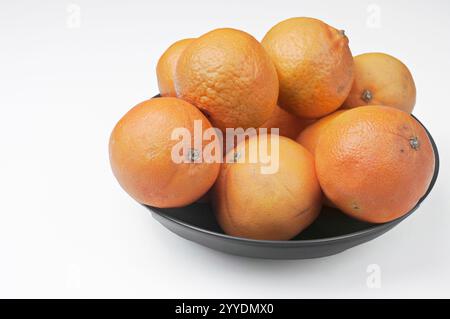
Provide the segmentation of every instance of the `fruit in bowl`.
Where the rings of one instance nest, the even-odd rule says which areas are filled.
[[[387,54],[373,53],[351,56],[348,34],[317,19],[301,17],[285,20],[272,27],[260,42],[246,32],[229,28],[215,29],[196,38],[176,42],[165,51],[158,62],[157,75],[161,96],[144,101],[133,108],[119,121],[112,132],[109,145],[111,166],[119,184],[136,200],[153,208],[171,229],[188,238],[200,238],[216,248],[239,253],[238,240],[247,244],[245,251],[259,250],[253,256],[265,256],[262,247],[279,259],[290,254],[277,249],[277,241],[288,247],[310,229],[322,231],[320,219],[325,215],[343,219],[335,227],[361,223],[369,233],[354,232],[355,244],[374,237],[375,229],[382,233],[416,208],[430,190],[437,175],[438,163],[437,150],[425,128],[411,113],[415,103],[416,89],[410,70],[399,60]],[[317,243],[328,245],[349,246],[349,242],[338,236]],[[174,215],[191,217],[195,226],[184,222]],[[306,247],[312,247],[313,242],[305,242]],[[320,255],[309,251],[308,256]]]

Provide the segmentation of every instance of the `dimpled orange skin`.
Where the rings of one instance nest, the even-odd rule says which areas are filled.
[[[175,77],[175,85],[177,96],[195,105],[207,115],[213,125],[221,129],[241,127],[246,128],[259,126],[269,119],[276,105],[279,90],[277,74],[274,65],[260,43],[250,35],[242,31],[231,29],[217,29],[203,35],[194,41],[181,55],[177,65]]]
[[[303,146],[315,157],[315,149],[317,145],[320,136],[327,126],[338,116],[344,112],[344,110],[338,110],[316,121],[307,127],[300,133],[296,139],[297,142]],[[323,201],[323,205],[326,206],[335,208],[335,206],[329,199],[324,196]]]
[[[275,110],[272,114],[268,121],[259,127],[262,128],[268,128],[267,133],[272,133],[270,129],[273,128],[279,128],[279,135],[295,139],[303,129],[309,125],[314,122],[314,120],[304,119],[294,116],[278,106],[276,106]]]
[[[177,63],[180,55],[185,49],[194,39],[189,38],[178,41],[171,45],[163,54],[160,58],[158,62],[156,70],[159,88],[161,96],[168,97],[176,97],[174,82],[174,76]]]
[[[267,164],[249,162],[249,152],[258,142],[258,134],[235,147],[242,155],[242,149],[245,149],[245,155],[235,163],[223,163],[217,182],[213,189],[213,204],[219,224],[226,233],[233,236],[264,240],[289,240],[311,224],[318,216],[321,206],[321,190],[315,174],[313,157],[306,149],[292,140],[285,137],[279,136],[279,168],[274,174],[262,174],[260,169]],[[228,159],[233,158],[233,152],[229,152],[226,156]],[[262,134],[259,138],[267,140],[268,135]],[[273,154],[270,149],[269,154]]]
[[[382,106],[368,106],[349,110],[332,121],[320,137],[316,150],[316,168],[320,184],[326,196],[343,212],[357,219],[374,223],[382,223],[390,221],[402,216],[411,210],[425,193],[433,176],[435,161],[434,154],[431,143],[424,128],[412,117],[404,112],[393,108]]]
[[[277,69],[280,84],[279,105],[291,113],[303,118],[317,118],[327,115],[341,106],[350,91],[353,79],[353,58],[348,45],[348,38],[340,31],[319,20],[311,18],[292,18],[276,24],[264,37],[262,44],[273,60]]]
[[[109,146],[110,161],[114,174],[122,187],[126,192],[140,203],[161,208],[186,206],[197,200],[207,192],[216,180],[220,167],[220,163],[175,163],[171,158],[172,147],[181,140],[171,140],[172,131],[176,128],[187,128],[191,133],[192,138],[191,145],[193,145],[193,132],[194,120],[201,120],[203,130],[211,127],[210,123],[200,111],[192,105],[176,98],[164,97],[145,101],[132,108],[116,125],[111,135]]]
[[[315,155],[315,149],[317,145],[319,137],[328,125],[332,121],[338,116],[344,112],[344,110],[338,110],[320,119],[308,126],[300,133],[296,139],[296,141],[306,148],[311,154]]]
[[[389,106],[411,113],[414,107],[416,99],[416,87],[412,75],[406,66],[400,61],[394,57],[383,53],[367,53],[359,55],[354,58],[355,70],[354,69],[355,77],[352,88],[343,106],[345,108],[352,108],[367,105],[382,105]]]

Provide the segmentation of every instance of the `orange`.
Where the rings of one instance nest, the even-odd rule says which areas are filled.
[[[218,178],[213,190],[213,202],[218,222],[226,233],[233,236],[266,240],[286,240],[291,239],[312,223],[318,215],[321,207],[321,190],[315,173],[313,156],[304,148],[289,138],[279,136],[278,148],[275,147],[274,137],[266,134],[260,134],[252,137],[237,145],[235,149],[239,157],[232,151],[226,155],[227,162],[223,164]],[[259,145],[266,145],[267,142],[270,146],[267,154],[271,156],[272,164],[265,163],[264,158],[258,157],[256,161],[251,161],[250,151]],[[262,168],[273,164],[273,172],[262,172]],[[233,158],[236,162],[229,163]]]
[[[190,132],[192,139],[190,144],[194,147],[194,120],[200,121],[203,131],[212,127],[204,115],[194,106],[177,98],[165,97],[145,101],[132,108],[116,125],[111,135],[109,146],[110,160],[113,172],[120,184],[126,192],[139,202],[147,205],[159,207],[176,207],[188,205],[202,197],[214,183],[219,172],[220,164],[201,162],[201,150],[192,147],[189,151],[184,154],[186,161],[181,163],[174,162],[171,155],[173,147],[181,141],[171,139],[173,129],[184,128]],[[207,142],[203,141],[201,147],[203,148]]]
[[[331,121],[344,112],[344,110],[338,110],[318,120],[305,128],[298,136],[296,140],[299,143],[303,146],[314,155],[315,153],[315,149],[317,145],[319,137]]]
[[[359,55],[354,58],[355,70],[354,69],[355,77],[351,91],[344,104],[344,108],[351,108],[366,105],[381,105],[390,106],[411,113],[414,107],[416,98],[416,90],[413,78],[407,67],[400,61],[394,57],[383,53],[368,53]]]
[[[177,63],[180,55],[185,49],[193,40],[189,38],[178,41],[171,45],[163,54],[160,58],[158,62],[156,70],[158,82],[159,89],[162,96],[170,96],[175,97],[176,95],[174,83],[174,76]]]
[[[281,22],[274,26],[264,37],[262,44],[273,60],[277,70],[280,84],[279,105],[291,113],[300,117],[311,118],[319,118],[332,112],[341,106],[350,91],[353,79],[353,58],[348,45],[348,39],[341,30],[336,29],[317,19],[304,18],[292,18]]]
[[[344,110],[338,110],[316,121],[304,129],[297,138],[296,141],[306,148],[311,154],[315,155],[315,149],[317,145],[320,135],[324,132],[326,127],[338,116],[344,112]],[[323,205],[330,207],[336,207],[328,198],[324,197],[323,200]]]
[[[326,196],[343,212],[353,217],[367,222],[380,223],[391,221],[405,214],[411,210],[425,193],[433,176],[435,161],[432,145],[424,128],[409,114],[394,108],[382,106],[368,106],[349,110],[335,118],[320,137],[315,151],[316,168],[320,184]]]
[[[313,120],[299,118],[289,113],[283,109],[278,106],[277,105],[274,111],[268,121],[259,127],[262,128],[268,128],[267,133],[271,133],[270,128],[279,128],[279,135],[295,139],[299,134],[305,127],[313,122]]]
[[[235,29],[217,29],[203,35],[191,43],[181,55],[178,62],[175,75],[175,84],[177,96],[195,105],[207,115],[213,125],[221,129],[241,127],[246,128],[259,126],[269,119],[275,107],[278,96],[278,81],[275,67],[259,42],[249,34]]]

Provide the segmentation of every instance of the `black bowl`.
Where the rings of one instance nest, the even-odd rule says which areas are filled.
[[[248,257],[272,259],[304,259],[322,257],[335,254],[378,237],[391,229],[414,212],[428,195],[433,187],[437,178],[439,169],[439,157],[436,145],[431,135],[425,128],[432,144],[436,160],[434,175],[427,191],[412,210],[398,219],[382,224],[374,224],[358,221],[347,216],[336,209],[324,207],[318,219],[310,226],[296,237],[288,241],[255,240],[230,236],[225,234],[220,228],[216,221],[214,213],[208,203],[195,203],[186,207],[180,208],[163,209],[147,206],[151,211],[154,218],[171,231],[186,239],[222,252]]]

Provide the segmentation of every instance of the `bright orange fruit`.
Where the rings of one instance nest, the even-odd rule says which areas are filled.
[[[320,136],[325,130],[325,129],[331,121],[344,112],[344,110],[338,110],[324,117],[309,125],[300,133],[295,140],[303,146],[314,155],[315,153],[315,149],[317,145]]]
[[[388,222],[405,214],[411,210],[425,193],[428,188],[434,172],[435,159],[432,145],[424,128],[409,114],[394,108],[382,106],[367,106],[349,110],[338,116],[327,126],[326,130],[320,137],[315,151],[316,167],[320,184],[326,196],[340,209],[347,214],[358,219],[369,222],[378,223]]]
[[[277,69],[280,85],[279,105],[288,111],[300,117],[311,118],[317,118],[327,115],[341,106],[350,91],[353,79],[353,58],[348,45],[348,40],[343,31],[334,28],[319,20],[311,18],[292,18],[276,24],[264,37],[262,44],[273,60]]]
[[[145,101],[132,108],[116,125],[111,135],[109,145],[110,161],[114,174],[121,185],[128,194],[141,203],[157,207],[178,207],[190,204],[202,197],[211,187],[215,181],[221,164],[216,162],[211,163],[199,162],[197,158],[202,150],[192,148],[190,153],[185,155],[189,161],[181,163],[174,162],[172,156],[172,148],[180,141],[170,138],[175,128],[186,128],[191,134],[191,145],[194,146],[194,120],[201,121],[203,131],[212,127],[204,115],[194,106],[178,98],[164,97]],[[203,141],[202,148],[209,142]]]
[[[359,55],[354,58],[355,70],[355,77],[352,88],[344,104],[344,108],[350,108],[367,105],[382,105],[389,106],[411,113],[414,107],[416,98],[416,87],[412,75],[406,66],[399,60],[389,55],[382,53],[368,53]]]
[[[289,113],[283,109],[278,106],[277,105],[274,111],[268,121],[259,127],[261,128],[268,128],[267,133],[271,133],[270,128],[279,128],[279,135],[295,139],[303,129],[315,121],[308,119],[303,119]]]
[[[214,126],[221,129],[241,127],[246,128],[259,126],[269,119],[276,105],[279,90],[277,74],[274,65],[260,43],[248,33],[233,29],[216,29],[194,40],[181,55],[178,62],[175,75],[175,85],[177,96],[193,104],[204,112]]]
[[[158,62],[156,72],[157,74],[158,84],[161,96],[168,96],[175,97],[176,95],[174,83],[174,76],[177,63],[180,55],[185,49],[194,39],[183,39],[172,44],[163,54],[160,58]]]
[[[280,135],[278,151],[271,143],[270,135],[260,134],[252,137],[237,145],[235,151],[242,156],[235,156],[233,151],[226,155],[229,160],[233,158],[236,162],[223,164],[217,181],[213,189],[213,201],[218,221],[223,230],[229,235],[254,239],[273,240],[287,240],[295,236],[312,223],[318,215],[321,207],[321,192],[314,168],[314,159],[308,151],[296,142]],[[264,172],[260,169],[271,165],[259,156],[257,161],[252,162],[250,152],[261,145],[266,145],[267,142],[270,146],[267,155],[279,166],[272,173]]]

